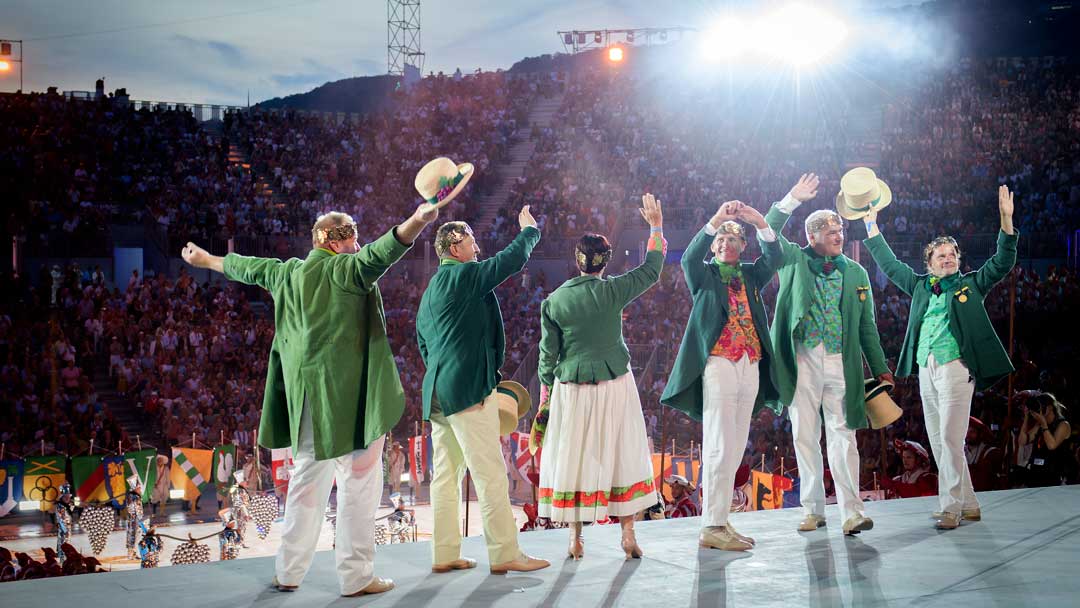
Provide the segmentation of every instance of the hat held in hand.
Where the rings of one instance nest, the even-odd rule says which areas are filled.
[[[886,183],[878,178],[871,169],[864,167],[859,167],[850,170],[841,178],[840,185],[841,189],[837,196],[836,207],[839,215],[848,220],[857,220],[863,218],[871,209],[880,210],[892,203],[892,192]]]
[[[432,160],[422,167],[416,176],[414,184],[417,191],[424,200],[440,208],[448,204],[462,191],[474,172],[474,166],[470,163],[457,164],[445,157],[440,157]]]

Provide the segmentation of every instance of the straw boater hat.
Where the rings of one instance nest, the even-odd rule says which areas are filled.
[[[414,183],[416,189],[424,200],[440,208],[452,201],[463,189],[468,182],[474,172],[474,166],[470,163],[456,164],[446,157],[439,157],[427,163],[417,174]]]
[[[836,200],[836,207],[839,214],[847,220],[857,220],[862,218],[872,209],[881,210],[892,202],[892,193],[886,183],[876,177],[872,169],[861,167],[849,170],[841,179],[840,184],[841,188]]]
[[[902,453],[904,450],[911,451],[920,459],[929,463],[929,455],[926,449],[916,441],[895,439],[894,442],[894,446],[897,451]]]
[[[500,435],[506,435],[514,431],[518,424],[518,420],[530,410],[532,403],[530,394],[525,387],[514,381],[507,380],[499,383],[496,387],[495,399],[498,407],[500,422]]]
[[[872,429],[881,429],[896,421],[902,414],[901,408],[894,402],[889,394],[894,387],[893,383],[880,381],[874,378],[864,380],[866,411]]]

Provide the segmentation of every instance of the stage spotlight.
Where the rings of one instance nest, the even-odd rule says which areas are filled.
[[[603,41],[602,32],[598,31],[594,31],[594,42],[595,44],[599,44]]]
[[[626,33],[626,40],[627,42],[632,44],[634,41],[635,37],[634,32],[631,31]]]
[[[567,45],[572,45],[573,43],[573,34],[569,33],[565,33],[567,34],[564,34],[564,44]]]
[[[0,60],[0,72],[6,72],[10,70],[11,66],[9,62],[7,61]]]
[[[732,18],[726,18],[719,21],[709,29],[707,34],[704,38],[701,50],[702,55],[707,59],[715,61],[729,59],[741,54],[750,48],[752,41],[750,29],[747,24],[738,19]]]
[[[847,36],[847,28],[839,19],[823,11],[803,5],[795,4],[784,7],[769,15],[762,23],[763,36],[759,40],[769,40],[760,47],[762,51],[795,65],[805,65],[822,59],[839,47]]]
[[[613,46],[608,48],[608,58],[610,62],[617,63],[622,62],[624,58],[624,52],[622,48],[618,46]]]

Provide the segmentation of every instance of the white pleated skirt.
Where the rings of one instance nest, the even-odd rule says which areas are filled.
[[[540,462],[539,516],[561,522],[586,522],[602,520],[609,516],[631,516],[657,503],[650,447],[638,393],[632,371],[617,378],[596,384],[576,384],[556,382],[552,390],[549,419]]]

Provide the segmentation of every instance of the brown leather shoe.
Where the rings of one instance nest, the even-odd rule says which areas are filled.
[[[756,545],[756,541],[751,537],[746,536],[739,533],[729,522],[726,527],[736,538],[752,545]]]
[[[965,509],[961,511],[961,516],[962,520],[975,521],[981,521],[981,508],[976,508],[974,509]]]
[[[356,592],[343,596],[346,597],[357,597],[365,595],[383,593],[392,589],[396,586],[391,579],[387,579],[376,577],[372,582],[362,589]]]
[[[747,551],[753,548],[751,544],[740,539],[733,534],[729,527],[708,527],[701,530],[699,537],[699,546],[703,548],[709,548],[730,551]]]
[[[549,562],[545,560],[532,557],[522,553],[514,560],[491,566],[490,570],[491,574],[505,574],[510,571],[519,572],[526,572],[538,570],[550,566]]]
[[[807,532],[814,531],[826,525],[826,520],[824,516],[809,514],[808,513],[800,523],[798,527],[798,531]]]
[[[476,567],[477,563],[476,559],[466,558],[459,558],[459,559],[448,562],[432,565],[432,573],[446,573],[455,570],[471,569]]]
[[[942,514],[941,518],[936,521],[935,528],[943,530],[949,530],[958,528],[961,520],[961,514],[946,513]]]
[[[872,529],[874,525],[872,519],[869,518],[861,514],[856,514],[849,518],[843,525],[843,535],[854,535],[864,531]]]
[[[277,577],[275,576],[272,582],[272,586],[276,588],[278,591],[285,592],[293,592],[299,589],[299,585],[284,585],[279,583]]]

